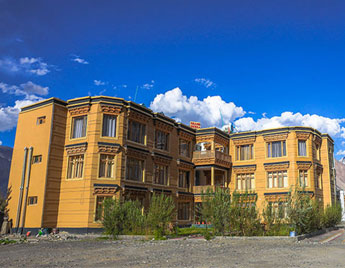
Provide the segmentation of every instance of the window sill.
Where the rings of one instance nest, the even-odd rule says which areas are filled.
[[[80,181],[84,179],[85,178],[66,178],[65,181]]]

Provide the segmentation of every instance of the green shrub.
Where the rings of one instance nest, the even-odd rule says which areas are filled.
[[[338,204],[331,206],[327,206],[324,212],[322,219],[322,223],[323,227],[327,228],[332,227],[340,223],[341,222],[342,214],[342,210],[340,204]]]
[[[217,188],[214,193],[212,189],[208,188],[205,193],[202,193],[202,205],[201,212],[203,217],[206,221],[206,223],[211,223],[214,228],[215,232],[218,234],[224,235],[229,229],[230,219],[230,212],[231,198],[229,190],[225,189]]]
[[[322,215],[323,211],[318,201],[312,199],[309,195],[297,188],[293,190],[295,191],[290,191],[288,202],[288,220],[292,228],[299,234],[303,234],[312,232],[322,228]]]
[[[111,199],[109,198],[104,200],[103,205],[103,211],[102,223],[106,234],[111,235],[113,239],[117,239],[118,235],[126,233],[127,234],[129,233],[134,234],[143,232],[145,224],[144,225],[145,220],[143,216],[138,202],[134,201],[127,201],[123,202],[116,199]]]
[[[260,222],[260,218],[256,206],[257,196],[247,192],[245,193],[241,193],[233,192],[231,205],[230,208],[230,230],[232,235],[247,236],[262,235],[262,228]]]
[[[175,208],[174,202],[171,197],[164,194],[156,194],[154,193],[151,199],[150,205],[147,216],[147,223],[149,227],[151,232],[153,232],[155,239],[162,239],[166,235],[169,223],[171,223],[173,219]]]

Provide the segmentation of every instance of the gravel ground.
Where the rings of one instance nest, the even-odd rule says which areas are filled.
[[[41,241],[37,243],[29,243],[6,245],[0,245],[0,267],[247,267],[333,267],[345,267],[345,244],[323,244],[305,241],[299,242],[288,239],[243,239],[217,238],[208,242],[203,239],[169,240],[163,241],[104,241],[92,239],[87,240],[57,241]]]

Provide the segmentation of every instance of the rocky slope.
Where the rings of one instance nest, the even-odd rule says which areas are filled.
[[[9,176],[11,160],[12,156],[12,148],[10,147],[4,146],[0,146],[0,193],[3,195],[5,195],[7,191],[8,180]]]

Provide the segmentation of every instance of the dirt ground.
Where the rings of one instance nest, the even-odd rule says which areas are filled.
[[[315,239],[298,242],[287,239],[271,239],[259,238],[243,239],[217,238],[208,242],[203,239],[196,239],[156,241],[104,241],[93,239],[89,239],[70,241],[41,241],[37,243],[29,243],[6,245],[0,245],[0,267],[314,267],[345,267],[345,243],[321,243]]]

